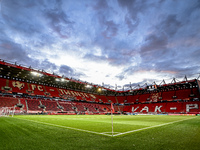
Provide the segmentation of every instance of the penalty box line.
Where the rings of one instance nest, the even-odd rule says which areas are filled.
[[[153,128],[167,125],[172,124],[177,122],[181,122],[182,121],[197,118],[195,117],[191,117],[193,118],[188,118],[184,119],[171,122],[166,123],[153,126],[143,128],[129,131],[117,134],[116,134],[112,136],[117,136],[126,134],[135,132],[144,130]]]
[[[113,136],[105,133],[103,133],[92,131],[81,129],[70,127],[59,125],[49,123],[32,120],[19,118],[13,117],[11,118],[14,118],[27,121],[38,123],[52,126],[63,128],[74,130],[79,131],[90,133],[101,135],[108,136],[112,137],[110,136]]]

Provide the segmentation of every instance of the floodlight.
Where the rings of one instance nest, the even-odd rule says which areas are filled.
[[[41,78],[42,74],[34,71],[33,71],[30,73],[35,76],[40,76]]]
[[[57,78],[54,80],[59,81],[61,80]]]
[[[87,85],[84,87],[88,88],[92,88],[92,86],[91,85]]]
[[[65,80],[63,77],[60,81],[64,82]]]
[[[98,90],[100,93],[102,89],[100,88],[98,88]]]

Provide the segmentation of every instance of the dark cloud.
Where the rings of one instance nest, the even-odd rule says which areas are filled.
[[[167,15],[166,19],[163,20],[160,24],[158,28],[160,27],[161,28],[160,31],[163,32],[170,37],[171,37],[175,34],[176,34],[179,28],[181,28],[182,24],[181,22],[177,20],[177,16],[173,14],[172,14],[168,16]]]
[[[99,56],[91,54],[86,54],[84,57],[84,58],[89,60],[92,61],[90,60],[95,61],[101,63],[101,62],[105,62],[107,58],[103,56]]]
[[[143,11],[144,6],[145,6],[144,2],[135,0],[118,0],[119,5],[124,8],[127,9],[129,14],[133,20],[137,20],[138,16],[138,14],[142,11]]]
[[[61,65],[59,69],[59,73],[67,77],[80,78],[81,76],[83,77],[86,75],[84,73],[78,72],[74,69],[69,66],[65,65]]]
[[[122,73],[117,74],[115,77],[119,80],[121,81],[125,79],[130,75],[132,75],[141,69],[141,70],[143,69],[138,67],[140,66],[128,66],[124,68],[121,72]]]
[[[2,38],[6,38],[0,36],[0,55],[1,59],[7,60],[11,60],[11,61],[20,63],[25,64],[28,62],[33,62],[33,60],[29,57],[27,52],[26,51],[23,47],[23,46],[17,43],[15,43],[12,41],[10,41]]]
[[[35,1],[29,1],[31,0],[23,1],[25,0],[19,1],[7,0],[3,0],[1,6],[1,13],[4,20],[4,22],[6,22],[7,27],[8,27],[12,30],[13,34],[17,32],[24,35],[29,37],[34,35],[34,33],[40,33],[40,32],[43,27],[41,26],[40,25],[40,20],[39,20],[36,18],[37,14],[36,8],[35,7],[37,6],[37,2]]]
[[[106,38],[111,38],[117,35],[118,28],[118,24],[117,26],[113,21],[106,21],[105,26],[106,24],[106,28],[102,33],[102,35]]]
[[[168,43],[168,39],[165,34],[158,34],[154,33],[156,34],[152,34],[146,37],[145,39],[145,43],[141,48],[142,55],[146,53],[150,53],[151,55],[152,51],[154,51],[165,50]]]
[[[61,5],[62,7],[62,1],[59,0],[58,2],[57,0],[54,6],[54,8],[46,9],[45,9],[44,13],[45,11],[45,15],[47,18],[48,21],[49,19],[49,24],[52,30],[61,38],[69,38],[69,37],[71,34],[73,27],[74,22],[70,20],[66,13],[63,11]]]
[[[149,10],[151,8],[152,10],[155,4],[153,2],[149,1],[139,0],[140,1],[136,0],[118,0],[118,3],[120,6],[128,11],[127,15],[125,17],[125,22],[128,27],[129,31],[128,29],[128,34],[131,34],[135,29],[136,31],[136,29],[140,22],[140,19],[139,14],[143,13]]]
[[[109,7],[107,3],[107,1],[103,0],[97,0],[97,2],[93,7],[93,9],[98,10],[102,10],[103,8],[103,10],[108,8]]]
[[[186,22],[190,21],[190,18],[194,16],[191,15],[195,15],[193,14],[198,13],[200,6],[200,1],[198,0],[195,0],[191,1],[185,5],[182,6],[185,6],[182,12],[183,13],[178,15],[182,15],[185,19]],[[198,17],[198,16],[199,15],[195,16]]]
[[[193,51],[194,52],[190,54],[192,55],[188,58],[192,58],[187,61],[191,60],[190,61],[198,62],[200,57],[200,49],[198,47],[197,49]],[[197,63],[196,65],[198,65]],[[188,63],[189,63],[189,62],[188,61]]]
[[[126,7],[130,7],[130,8],[135,4],[137,0],[118,0],[118,2],[121,6]]]
[[[48,60],[46,59],[40,63],[40,69],[43,69],[45,71],[52,71],[57,70],[58,66],[53,63],[52,63]]]
[[[111,19],[110,20],[108,16],[110,16],[114,13],[115,13],[112,7],[109,7],[108,3],[106,2],[108,1],[103,1],[99,0],[93,7],[95,11],[96,14],[95,14],[97,18],[98,24],[100,26],[99,31],[95,32],[97,33],[97,36],[103,36],[101,37],[106,39],[104,40],[106,40],[113,37],[117,36],[118,29],[119,25]],[[99,35],[100,34],[102,35]]]
[[[130,18],[127,16],[125,18],[125,22],[128,27],[128,35],[132,34],[135,29],[136,31],[136,29],[139,24],[139,20],[137,19],[134,21]]]
[[[121,73],[121,74],[114,76],[121,81],[126,78],[125,75],[125,73]]]

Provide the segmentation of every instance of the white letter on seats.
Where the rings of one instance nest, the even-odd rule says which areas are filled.
[[[43,91],[42,86],[38,86],[38,90],[41,91]]]
[[[144,111],[145,109],[147,113],[148,111],[149,113],[149,109],[146,105],[140,112]]]
[[[36,85],[31,84],[32,90],[35,90],[36,86]]]
[[[133,106],[132,108],[132,112],[135,112],[139,107],[140,106],[136,107],[135,110]]]
[[[156,111],[161,112],[162,112],[161,109],[162,106],[158,106],[160,107],[156,106],[155,109],[154,113],[155,112],[158,112]]]
[[[186,104],[186,112],[190,112],[190,109],[198,109],[198,104]]]

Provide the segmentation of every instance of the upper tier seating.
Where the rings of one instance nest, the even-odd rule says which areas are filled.
[[[0,78],[0,90],[3,90],[3,87],[8,86],[10,85],[7,85],[6,80],[7,79],[1,78]]]
[[[27,93],[28,88],[27,83],[20,81],[12,80],[8,80],[9,83],[9,87],[12,87],[12,92],[21,93]]]
[[[182,89],[178,90],[175,92],[176,98],[176,99],[189,100],[190,99],[191,89]]]
[[[148,93],[146,94],[140,94],[138,98],[138,102],[142,102],[140,103],[146,102],[149,97],[150,99],[150,94]]]
[[[96,95],[97,99],[98,97],[98,102],[101,102],[108,103],[108,100],[106,96],[102,95]]]
[[[55,97],[59,97],[59,92],[57,88],[48,86],[45,86],[46,92],[50,93],[51,96]]]
[[[116,96],[118,103],[126,103],[127,97],[128,96]]]
[[[163,91],[162,94],[162,100],[166,100],[170,101],[173,100],[173,96],[175,96],[175,90],[170,90],[172,91]]]
[[[129,95],[131,96],[127,96],[127,102],[125,103],[134,103],[139,101],[139,95]]]

